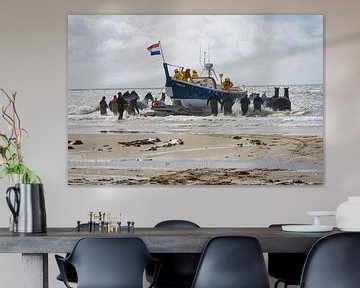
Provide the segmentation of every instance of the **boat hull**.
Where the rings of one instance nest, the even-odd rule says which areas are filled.
[[[168,64],[164,63],[164,67],[166,76],[166,93],[173,101],[176,100],[180,101],[182,106],[189,108],[202,109],[207,107],[207,100],[215,93],[222,100],[228,97],[234,101],[243,97],[248,94],[246,90],[242,91],[227,91],[215,88],[206,87],[199,84],[173,79],[169,74],[167,65]]]

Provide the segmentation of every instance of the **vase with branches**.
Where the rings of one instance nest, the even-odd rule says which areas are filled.
[[[16,183],[21,183],[30,184],[41,183],[41,179],[31,170],[25,165],[21,148],[23,136],[28,136],[28,132],[21,126],[21,121],[16,106],[16,93],[9,95],[4,89],[0,89],[1,94],[5,97],[5,104],[0,104],[1,111],[1,115],[8,129],[7,133],[0,131],[0,179],[1,179],[9,175],[11,177],[18,176],[18,180],[12,180]]]

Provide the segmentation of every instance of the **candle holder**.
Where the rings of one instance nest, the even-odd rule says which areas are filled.
[[[337,212],[331,211],[309,211],[306,213],[310,216],[314,217],[314,221],[312,225],[307,224],[301,225],[282,225],[282,230],[288,232],[329,232],[333,230],[332,226],[321,225],[320,222],[320,217],[335,216]]]

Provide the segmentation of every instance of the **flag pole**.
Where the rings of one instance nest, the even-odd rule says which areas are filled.
[[[157,43],[159,43],[161,54],[162,55],[163,63],[165,63],[165,60],[164,55],[160,41]]]

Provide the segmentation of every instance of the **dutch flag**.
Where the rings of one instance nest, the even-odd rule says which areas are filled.
[[[151,56],[155,55],[159,55],[161,54],[160,49],[160,42],[153,44],[148,47],[147,48],[147,49],[150,53]]]

